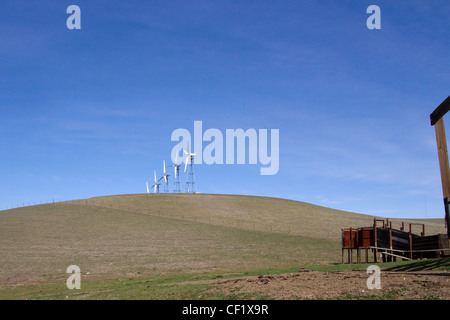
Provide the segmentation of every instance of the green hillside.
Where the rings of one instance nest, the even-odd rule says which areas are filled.
[[[0,283],[16,283],[34,280],[67,278],[66,268],[73,263],[81,268],[83,274],[93,279],[100,279],[213,271],[287,267],[305,264],[322,264],[340,261],[340,228],[348,226],[372,225],[373,217],[330,209],[300,202],[273,198],[244,196],[196,194],[137,194],[99,197],[88,199],[18,208],[0,212]],[[441,220],[428,220],[426,228],[427,233],[445,232],[445,226]]]

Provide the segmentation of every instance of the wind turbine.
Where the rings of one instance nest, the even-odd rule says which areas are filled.
[[[194,156],[197,154],[193,153],[190,153],[189,148],[189,143],[188,141],[187,147],[187,151],[185,150],[183,150],[186,155],[185,168],[184,172],[186,172],[186,169],[189,162],[190,162],[192,166]]]
[[[188,181],[186,181],[186,192],[190,192],[195,193],[195,179],[193,166],[195,153],[191,153],[189,149],[189,143],[188,141],[187,147],[187,151],[183,150],[186,155],[185,162],[185,171],[184,169],[185,173],[188,165],[189,163]]]
[[[149,193],[149,189],[148,182],[146,182],[146,186],[147,194]]]
[[[154,188],[154,193],[159,193],[159,189],[160,183],[157,183],[160,181],[157,181],[156,176],[156,171],[154,171],[154,178],[155,184],[151,187]]]
[[[160,179],[160,181],[163,177],[165,181],[164,191],[166,192],[169,192],[169,188],[168,179],[170,175],[166,173],[165,160],[163,162],[163,175]]]
[[[178,154],[176,154],[176,156],[175,163],[168,167],[174,167],[174,178],[175,176],[174,183],[174,192],[178,192],[177,193],[181,192],[180,185],[180,178],[179,169],[181,166],[181,164],[178,164],[178,157],[177,159]]]

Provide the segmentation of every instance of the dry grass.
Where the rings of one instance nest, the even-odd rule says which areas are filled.
[[[334,210],[294,201],[260,197],[216,195],[161,194],[157,195],[127,195],[103,197],[19,208],[0,212],[0,283],[21,283],[32,280],[67,278],[66,269],[71,263],[80,266],[82,273],[94,279],[100,279],[197,272],[203,271],[251,269],[289,266],[307,264],[336,262],[340,261],[340,227],[370,225],[373,217]],[[427,231],[441,228],[435,222],[430,221]]]
[[[99,197],[83,200],[70,201],[70,203],[87,204],[120,209],[164,217],[168,217],[222,226],[227,226],[249,230],[254,230],[285,233],[320,238],[326,238],[340,241],[342,227],[351,227],[372,226],[374,216],[346,212],[301,202],[276,198],[233,195],[191,194],[136,194]],[[446,232],[444,220],[434,219],[421,220],[391,219],[393,226],[398,228],[403,220],[405,223],[414,222],[426,223],[426,232],[430,234]]]

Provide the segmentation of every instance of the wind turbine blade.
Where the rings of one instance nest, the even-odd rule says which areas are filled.
[[[147,193],[149,193],[149,189],[148,182],[146,182],[146,187]]]
[[[186,159],[185,163],[185,167],[184,172],[186,172],[187,167],[189,160],[189,156],[187,156]]]
[[[165,160],[163,160],[163,173],[165,174],[166,173],[165,166]]]
[[[177,174],[177,168],[175,164],[174,168],[175,178],[176,180]]]
[[[177,158],[178,152],[176,155],[175,161],[175,165],[179,164],[178,163],[178,159]]]

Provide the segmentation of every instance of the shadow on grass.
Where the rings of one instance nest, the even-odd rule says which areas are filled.
[[[385,269],[387,271],[409,271],[407,272],[416,271],[420,271],[440,269],[445,269],[450,270],[450,257],[448,258],[443,258],[423,260],[411,262],[403,265],[399,265],[395,266]]]

